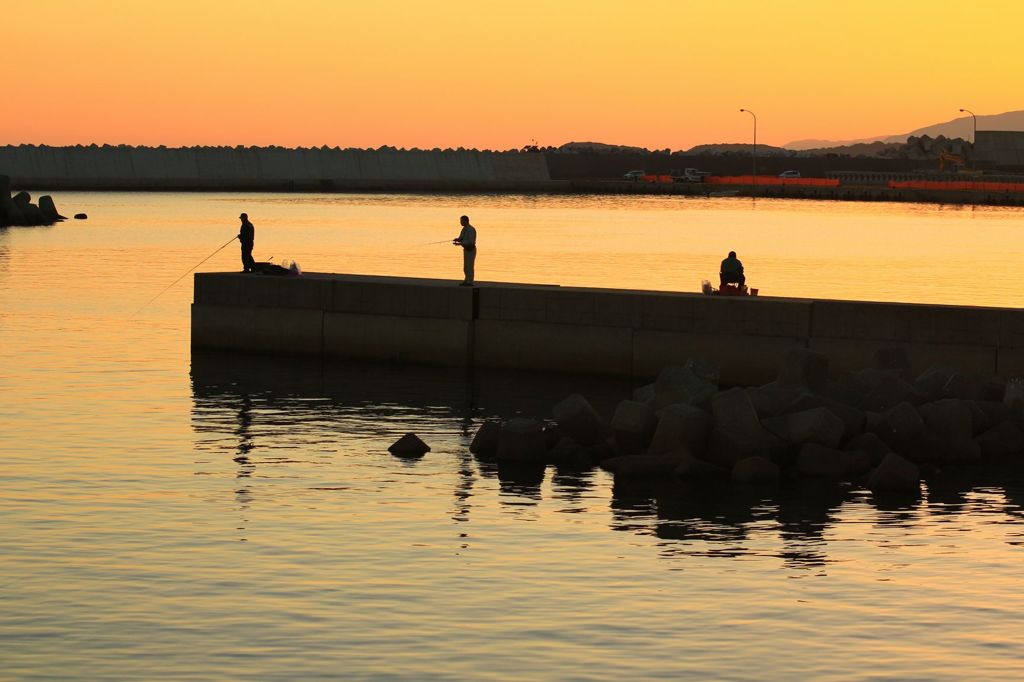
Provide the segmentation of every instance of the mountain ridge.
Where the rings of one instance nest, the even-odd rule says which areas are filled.
[[[848,146],[878,142],[891,143],[905,143],[910,136],[919,137],[926,135],[933,138],[942,135],[948,138],[962,138],[968,140],[973,140],[973,121],[970,114],[943,122],[921,127],[907,133],[892,135],[886,135],[848,140],[834,140],[808,139],[796,140],[782,145],[783,148],[799,151],[832,147]],[[1015,130],[1024,131],[1024,110],[1017,110],[991,115],[977,115],[977,130]]]

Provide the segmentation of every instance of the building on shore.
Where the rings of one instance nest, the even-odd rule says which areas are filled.
[[[978,130],[976,136],[973,153],[973,161],[980,165],[993,167],[1001,170],[1024,171],[1024,131],[996,131]]]

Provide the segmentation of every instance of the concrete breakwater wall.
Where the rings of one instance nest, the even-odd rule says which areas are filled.
[[[409,189],[526,187],[551,180],[542,154],[512,153],[468,150],[371,150],[320,148],[191,147],[187,148],[92,146],[72,147],[0,146],[0,171],[10,175],[13,187],[44,187],[55,189],[251,189],[324,191],[361,188],[386,189],[390,187]]]
[[[483,283],[474,288],[456,286],[453,281],[313,273],[294,278],[221,273],[195,274],[192,313],[192,346],[196,348],[459,367],[486,367],[616,376],[649,381],[665,366],[684,363],[691,356],[707,357],[720,364],[723,384],[761,384],[774,380],[783,357],[793,347],[809,348],[830,356],[830,371],[836,376],[868,366],[875,351],[881,347],[906,348],[915,373],[939,363],[965,371],[1006,378],[1024,374],[1024,310],[973,307],[753,297],[743,298],[715,297],[697,294],[496,283]]]

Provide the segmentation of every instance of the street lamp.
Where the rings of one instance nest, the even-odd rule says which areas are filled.
[[[757,181],[757,147],[756,143],[757,123],[757,118],[753,111],[742,108],[738,111],[742,113],[747,113],[751,115],[753,119],[753,183],[756,187]]]
[[[972,144],[976,144],[977,124],[977,117],[972,111],[962,108],[958,110],[962,113],[967,113],[971,115],[973,119],[973,133]]]
[[[974,155],[976,145],[977,125],[977,117],[972,111],[962,108],[958,111],[962,113],[967,113],[971,115],[973,120],[973,132],[971,154],[971,169],[975,168],[975,153]]]

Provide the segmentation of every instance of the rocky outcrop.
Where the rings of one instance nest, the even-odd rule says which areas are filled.
[[[554,423],[520,418],[503,422],[485,421],[469,449],[480,458],[497,456],[500,475],[537,480],[546,465],[584,470],[599,465],[618,479],[646,479],[640,484],[712,484],[833,486],[845,481],[881,492],[914,493],[919,491],[922,470],[936,472],[948,466],[967,466],[981,460],[1024,461],[1024,387],[937,364],[914,379],[909,373],[911,364],[904,349],[882,348],[870,358],[870,366],[834,380],[829,377],[827,355],[799,348],[787,354],[776,381],[761,386],[718,389],[718,368],[702,360],[663,369],[657,380],[619,403],[610,420],[577,393],[553,406]]]
[[[8,176],[0,174],[0,227],[13,226],[33,226],[50,225],[65,219],[57,210],[52,197],[45,195],[40,198],[38,205],[32,203],[30,195],[26,192],[19,192],[12,197],[10,193],[10,181]]]

